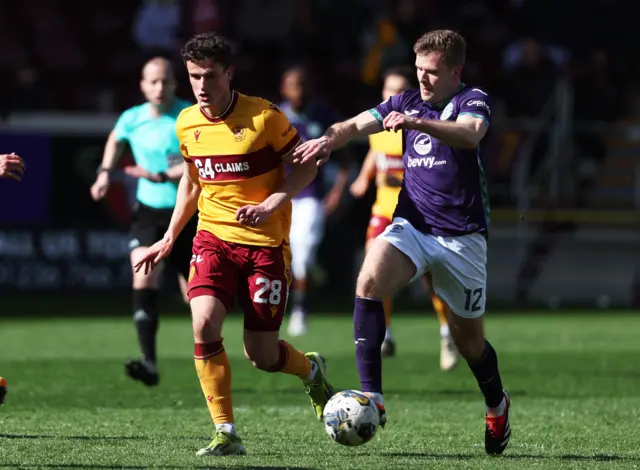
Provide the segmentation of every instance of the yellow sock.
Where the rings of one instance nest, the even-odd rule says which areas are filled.
[[[439,320],[440,326],[448,325],[446,310],[446,304],[442,300],[437,297],[435,293],[432,292],[431,295],[432,302],[437,315]]]
[[[299,376],[303,381],[307,379],[311,373],[312,367],[311,361],[300,351],[284,340],[281,340],[279,344],[280,348],[280,365],[279,372],[287,374]]]
[[[209,343],[196,343],[194,349],[195,366],[211,417],[214,424],[234,423],[234,419],[231,394],[231,373],[230,364],[221,340],[220,341]]]
[[[392,305],[392,301],[390,297],[387,297],[383,299],[383,306],[385,318],[385,324],[387,328],[390,327],[391,321]]]

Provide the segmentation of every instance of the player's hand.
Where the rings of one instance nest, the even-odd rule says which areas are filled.
[[[243,225],[255,226],[265,222],[272,215],[272,211],[263,204],[259,204],[257,205],[246,205],[240,208],[236,212],[236,220]]]
[[[143,178],[153,182],[161,182],[160,176],[156,173],[152,173],[137,165],[130,165],[123,168],[124,173],[135,178]]]
[[[145,250],[140,250],[141,254],[140,258],[135,260],[133,265],[135,273],[143,269],[145,275],[149,273],[159,264],[161,260],[167,257],[170,253],[173,247],[175,240],[170,235],[166,234],[163,238]]]
[[[365,195],[368,190],[370,184],[367,178],[363,178],[357,177],[351,185],[349,189],[352,196],[357,199],[361,198]]]
[[[91,195],[94,200],[97,201],[103,198],[106,194],[110,183],[109,174],[107,171],[103,171],[97,176],[96,180],[92,186],[90,190]]]
[[[329,138],[323,136],[319,138],[306,141],[294,149],[293,154],[293,159],[294,163],[304,163],[311,160],[315,160],[317,165],[320,166],[326,162],[329,158],[332,150],[331,146],[331,142]]]
[[[12,179],[17,181],[21,181],[24,172],[26,167],[23,159],[19,156],[14,153],[9,154],[0,154],[0,178],[7,178]]]
[[[407,129],[411,129],[416,122],[416,118],[394,111],[388,115],[384,118],[383,123],[383,127],[385,130],[397,132],[398,130]]]

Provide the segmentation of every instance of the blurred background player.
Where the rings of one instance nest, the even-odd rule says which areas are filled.
[[[307,319],[310,309],[311,271],[316,261],[317,250],[324,234],[325,218],[329,216],[337,209],[348,181],[348,160],[345,149],[336,153],[336,160],[339,166],[337,174],[331,187],[325,195],[323,174],[327,168],[321,167],[316,178],[292,200],[292,223],[290,235],[291,248],[293,257],[292,268],[293,281],[291,295],[292,311],[288,325],[288,333],[292,336],[304,335],[307,330]],[[316,98],[307,70],[300,65],[287,69],[281,78],[281,94],[284,99],[279,106],[304,140],[320,137],[328,126],[340,119],[339,115]]]
[[[104,197],[109,187],[111,173],[129,143],[136,165],[125,167],[124,172],[139,179],[130,242],[132,260],[164,234],[168,228],[177,193],[177,184],[183,172],[183,165],[179,143],[175,130],[176,120],[180,112],[191,104],[175,97],[176,81],[173,69],[169,61],[163,58],[154,58],[145,64],[142,73],[140,88],[148,102],[128,109],[121,114],[107,140],[97,178],[91,189],[91,196],[97,201]],[[126,375],[149,386],[158,385],[159,377],[157,368],[156,341],[159,320],[158,293],[161,269],[147,275],[142,272],[133,272],[133,316],[138,336],[142,358],[128,361],[125,366]],[[186,301],[186,282],[191,254],[191,240],[195,232],[195,224],[185,231],[169,261],[178,274],[180,288]]]
[[[240,94],[230,87],[234,72],[230,42],[214,33],[201,33],[189,40],[181,52],[198,105],[185,109],[178,118],[176,129],[186,164],[170,225],[161,240],[142,253],[136,264],[136,270],[147,271],[171,253],[178,235],[199,208],[198,230],[193,242],[193,254],[189,277],[189,295],[193,325],[195,366],[215,429],[215,434],[210,444],[196,453],[201,456],[241,455],[245,453],[244,445],[236,432],[231,390],[231,368],[221,336],[224,320],[236,297],[244,312],[243,342],[245,355],[255,367],[267,372],[294,375],[300,379],[319,419],[333,390],[325,378],[325,361],[318,353],[303,353],[278,337],[291,281],[289,236],[291,224],[291,198],[309,184],[318,173],[314,162],[293,165],[289,174],[285,175],[284,162],[292,162],[291,152],[302,140],[281,109],[264,99]]]
[[[391,222],[403,181],[404,171],[402,140],[402,132],[383,132],[369,135],[370,148],[359,174],[350,187],[351,194],[358,199],[364,196],[374,178],[377,186],[376,200],[372,208],[372,214],[367,232],[366,250],[371,245],[371,241],[381,234]],[[441,370],[451,371],[458,363],[459,355],[449,331],[445,304],[437,297],[431,288],[430,280],[426,275],[421,277],[421,283],[431,294],[431,298],[440,323],[441,348],[440,359]],[[393,67],[383,74],[383,101],[417,86],[414,70],[409,67]],[[391,298],[384,298],[384,306],[386,329],[385,337],[382,347],[382,356],[394,356],[395,346],[391,333],[391,320],[392,302]]]
[[[19,156],[14,153],[9,154],[0,154],[0,178],[12,179],[17,181],[21,181],[23,174],[25,170],[25,164],[23,159]]]

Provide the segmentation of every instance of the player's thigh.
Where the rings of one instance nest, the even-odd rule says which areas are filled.
[[[278,362],[280,356],[279,331],[257,331],[245,329],[243,336],[245,356],[258,368],[268,370],[272,369]]]
[[[194,336],[204,338],[214,337],[213,341],[218,340],[221,335],[222,324],[227,312],[231,309],[238,288],[239,266],[231,259],[229,246],[224,242],[208,232],[199,231],[194,239],[188,279],[188,295],[191,307],[194,332]]]
[[[238,298],[244,313],[244,328],[249,331],[264,332],[277,332],[280,328],[286,308],[291,280],[291,252],[288,244],[284,244],[278,247],[246,247],[247,252],[245,256],[251,261],[243,275],[238,287]]]
[[[387,297],[408,284],[420,273],[426,269],[418,239],[412,226],[402,219],[395,219],[369,246],[357,281],[356,296],[375,298]]]
[[[482,350],[484,343],[483,318],[486,302],[486,284],[487,274],[486,270],[487,252],[486,239],[479,233],[456,237],[431,237],[431,243],[434,248],[433,260],[431,264],[432,284],[436,295],[449,306],[448,315],[452,332],[462,354],[466,357],[473,356]]]

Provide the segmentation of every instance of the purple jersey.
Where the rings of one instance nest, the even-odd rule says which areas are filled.
[[[394,215],[405,219],[421,232],[441,236],[461,235],[476,232],[487,233],[490,221],[489,202],[485,175],[482,161],[483,149],[487,140],[486,135],[476,149],[455,148],[441,142],[425,133],[414,130],[403,131],[403,159],[405,167],[404,180]],[[369,111],[381,122],[392,110],[422,119],[454,121],[460,116],[470,115],[484,120],[490,127],[491,121],[491,99],[484,91],[463,84],[452,98],[442,103],[434,104],[427,103],[422,100],[418,89],[410,90],[391,98]]]
[[[321,137],[327,128],[340,120],[339,116],[328,108],[317,102],[311,102],[305,106],[303,111],[297,112],[292,109],[288,102],[283,102],[279,106],[296,129],[304,141]],[[304,189],[294,198],[312,197],[320,199],[323,197],[323,167],[319,167],[317,177]]]

